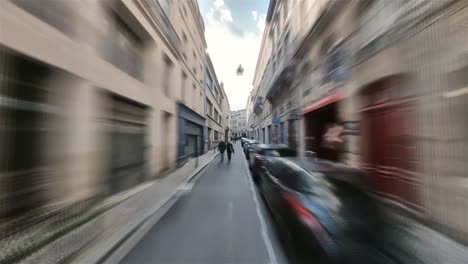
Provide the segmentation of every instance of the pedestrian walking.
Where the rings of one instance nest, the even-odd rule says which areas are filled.
[[[221,162],[225,161],[224,160],[224,153],[226,149],[226,143],[224,141],[220,141],[218,145],[218,151],[220,152],[221,158]]]
[[[232,143],[230,142],[228,142],[226,146],[226,149],[229,162],[231,159],[231,155],[234,154],[234,148]]]

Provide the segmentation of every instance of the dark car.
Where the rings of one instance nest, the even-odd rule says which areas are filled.
[[[263,164],[270,158],[275,157],[293,157],[297,156],[297,151],[290,149],[287,145],[281,144],[260,144],[255,146],[250,149],[249,160],[249,167],[252,171],[254,179],[255,181],[257,177],[258,170],[262,169]]]
[[[381,224],[381,219],[373,198],[360,188],[361,184],[358,171],[347,166],[324,162],[315,159],[283,158],[273,157],[266,163],[259,179],[259,188],[269,207],[275,220],[282,230],[286,229],[286,240],[294,244],[295,254],[303,259],[322,259],[329,263],[379,263],[378,254],[374,247],[377,243]]]
[[[242,143],[241,142],[242,145],[243,151],[245,154],[245,149],[247,145],[248,144],[253,140],[250,139],[244,139]]]
[[[251,140],[247,141],[244,145],[244,152],[247,159],[248,161],[250,153],[250,149],[257,145],[261,144],[261,142],[254,140]]]
[[[246,142],[250,139],[248,139],[244,137],[242,137],[241,140],[241,146],[244,147],[245,142]]]

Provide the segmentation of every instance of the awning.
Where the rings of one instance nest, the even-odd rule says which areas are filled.
[[[303,114],[305,114],[313,111],[340,100],[343,99],[343,94],[341,90],[342,89],[336,89],[328,95],[323,98],[318,100],[307,106],[303,108]]]

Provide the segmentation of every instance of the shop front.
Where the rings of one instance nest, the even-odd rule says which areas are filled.
[[[328,147],[324,142],[324,137],[327,133],[327,130],[335,126],[340,122],[338,112],[338,103],[342,98],[342,94],[339,89],[335,89],[322,98],[303,108],[302,113],[304,117],[305,133],[305,150],[315,152],[319,158],[335,161],[338,161],[339,157],[339,151]]]
[[[204,152],[205,146],[204,142],[205,142],[204,128],[205,124],[205,118],[198,114],[188,107],[181,103],[178,103],[178,144],[177,159],[179,163],[191,157],[199,155]]]

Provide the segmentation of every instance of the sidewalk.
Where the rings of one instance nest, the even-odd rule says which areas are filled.
[[[388,222],[386,226],[386,236],[385,253],[403,263],[448,264],[465,264],[468,258],[468,247],[450,238],[426,225],[414,216],[404,208],[400,208],[394,203],[386,201],[381,201],[384,209],[384,218]]]
[[[150,217],[178,192],[179,188],[185,184],[212,161],[218,154],[210,151],[198,158],[198,168],[195,159],[191,159],[181,167],[159,179],[139,185],[131,189],[105,199],[84,213],[66,221],[61,220],[45,221],[20,234],[15,234],[13,239],[0,240],[0,263],[8,263],[12,261],[19,261],[23,263],[53,263],[66,262],[74,260],[80,263],[96,263],[106,256],[113,248],[124,240],[128,234],[138,228],[140,224]]]

